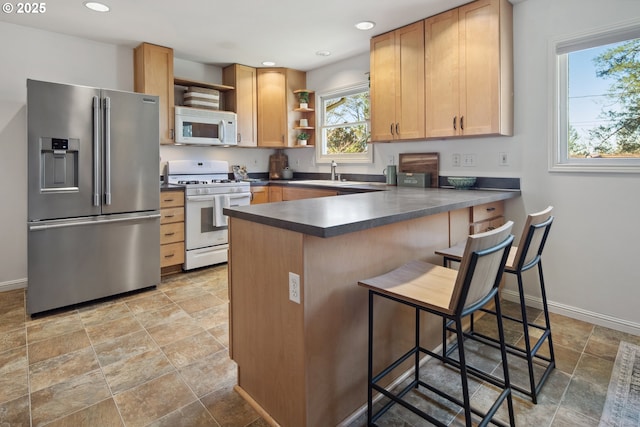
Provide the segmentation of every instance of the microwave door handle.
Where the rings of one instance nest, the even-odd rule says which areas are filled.
[[[221,143],[224,143],[226,141],[225,134],[225,122],[224,120],[220,120],[219,124],[220,132],[220,139]]]
[[[100,206],[100,197],[99,166],[100,162],[99,155],[100,122],[100,105],[98,96],[93,96],[93,164],[93,206]]]
[[[104,101],[105,111],[105,129],[104,133],[105,135],[105,205],[111,205],[111,135],[110,131],[111,125],[111,103],[109,97],[105,97]]]

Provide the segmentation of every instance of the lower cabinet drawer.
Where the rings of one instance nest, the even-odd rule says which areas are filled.
[[[475,206],[472,209],[472,222],[478,222],[502,216],[504,216],[504,201],[499,201]]]
[[[472,222],[471,227],[470,234],[475,234],[484,232],[492,230],[501,226],[505,223],[505,218],[501,216],[496,218],[473,223]]]
[[[161,245],[162,245],[184,241],[184,222],[177,222],[179,223],[162,224],[160,228],[160,241]]]
[[[185,249],[184,242],[177,242],[164,245],[161,245],[160,249],[160,261],[161,267],[165,267],[184,263],[185,255]]]
[[[180,222],[184,222],[185,216],[185,209],[182,207],[176,207],[174,208],[167,208],[161,209],[160,214],[161,212],[161,218],[160,223],[162,224]]]

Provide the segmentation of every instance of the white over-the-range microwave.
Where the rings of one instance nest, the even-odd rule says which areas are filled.
[[[175,106],[175,142],[179,144],[210,145],[237,145],[237,117],[236,113],[226,111],[201,109],[197,108],[183,107]]]

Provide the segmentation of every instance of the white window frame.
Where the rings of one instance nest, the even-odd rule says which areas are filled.
[[[316,145],[316,163],[330,163],[333,161],[340,163],[373,163],[373,145],[369,143],[366,153],[329,154],[323,154],[324,139],[323,141],[324,110],[323,99],[336,97],[344,95],[348,95],[369,90],[369,82],[362,82],[356,84],[316,94],[316,104],[318,112],[318,125],[316,131],[316,141],[319,141]]]
[[[549,73],[550,90],[549,99],[550,110],[549,161],[549,171],[556,172],[571,172],[640,173],[640,159],[584,159],[568,158],[568,119],[567,114],[568,80],[568,59],[567,54],[571,52],[628,40],[640,37],[640,20],[633,20],[613,26],[602,28],[551,40],[549,47],[550,68]]]

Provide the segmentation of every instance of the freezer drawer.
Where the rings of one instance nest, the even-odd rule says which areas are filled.
[[[113,215],[103,217],[29,223],[28,240],[28,267],[27,312],[32,314],[130,291],[158,285],[160,281],[160,216],[158,210],[146,214],[124,215]]]

